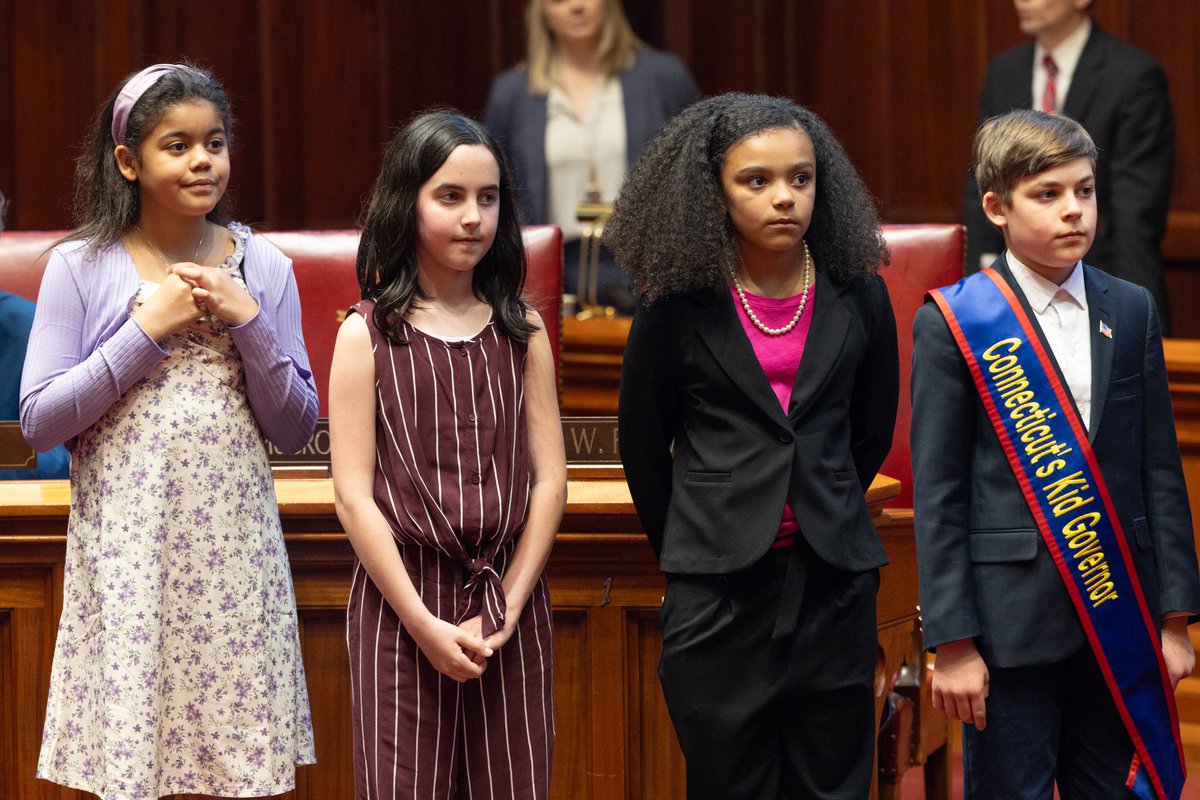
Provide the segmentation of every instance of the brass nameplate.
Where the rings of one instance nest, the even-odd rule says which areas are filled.
[[[568,417],[561,419],[567,463],[592,465],[619,464],[617,417]],[[319,418],[313,438],[296,454],[284,454],[268,441],[266,444],[271,465],[275,467],[327,467],[330,462],[330,446],[328,418]],[[17,438],[23,443],[18,429]]]
[[[24,438],[21,432],[19,421],[0,421],[0,469],[34,469],[37,465],[37,454]]]
[[[563,434],[566,451],[566,460],[568,464],[619,464],[617,417],[567,417],[562,419]]]
[[[330,450],[329,427],[327,418],[319,418],[312,436],[307,444],[299,452],[292,454],[285,454],[277,448],[269,440],[265,440],[270,464],[274,467],[289,467],[328,466],[330,462]]]

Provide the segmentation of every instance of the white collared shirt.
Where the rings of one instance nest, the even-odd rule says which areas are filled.
[[[1057,102],[1056,111],[1061,113],[1071,85],[1075,71],[1093,26],[1090,16],[1051,52],[1035,42],[1033,73],[1031,88],[1032,107],[1040,110],[1043,92],[1046,85],[1047,73],[1043,58],[1049,53],[1054,60],[1058,71],[1055,83]]]
[[[1090,323],[1082,262],[1077,263],[1070,276],[1059,286],[1031,270],[1008,252],[1007,262],[1033,313],[1048,343],[1081,416],[1085,429],[1089,426],[1092,401],[1092,367]]]
[[[577,219],[577,206],[585,201],[589,184],[594,179],[600,202],[613,202],[624,178],[627,159],[627,137],[623,93],[619,78],[607,77],[596,86],[584,116],[580,117],[569,97],[558,86],[552,86],[547,96],[547,125],[545,135],[545,152],[547,171],[549,221],[560,226],[565,241],[575,241],[581,237],[583,226]]]

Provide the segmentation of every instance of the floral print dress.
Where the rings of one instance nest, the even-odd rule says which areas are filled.
[[[242,361],[224,324],[211,314],[163,343],[171,354],[77,439],[72,458],[72,501],[65,572],[64,605],[57,639],[38,776],[112,799],[132,800],[186,792],[243,797],[276,794],[293,788],[296,765],[316,761],[291,579],[265,447],[245,391]],[[222,267],[240,281],[247,229],[231,225],[237,247]],[[143,280],[134,304],[139,305],[158,286]]]

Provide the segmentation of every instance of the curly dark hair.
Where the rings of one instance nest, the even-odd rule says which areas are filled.
[[[800,128],[812,142],[817,163],[816,190],[812,220],[805,236],[814,259],[833,280],[844,283],[868,281],[890,259],[872,196],[828,126],[810,110],[785,98],[739,93],[729,93],[700,100],[679,113],[648,143],[620,190],[604,232],[604,241],[614,252],[618,262],[642,290],[644,302],[694,289],[724,287],[740,259],[733,228],[724,206],[721,169],[728,150],[748,136],[770,129]]]
[[[76,163],[74,206],[75,229],[61,241],[86,240],[88,252],[98,252],[115,243],[138,222],[141,213],[140,188],[136,181],[128,181],[119,171],[114,154],[115,146],[123,144],[139,157],[144,140],[173,106],[204,100],[212,103],[222,118],[227,145],[232,145],[234,121],[226,91],[210,72],[185,61],[185,69],[164,73],[138,99],[130,111],[124,142],[114,142],[111,132],[114,104],[124,85],[138,73],[130,73],[116,86],[95,117]],[[226,192],[214,209],[206,215],[209,220],[219,224],[227,223],[230,194]]]
[[[483,145],[495,156],[499,169],[499,216],[494,243],[472,271],[473,292],[492,307],[496,324],[504,334],[518,341],[526,342],[537,328],[526,318],[527,306],[521,297],[528,268],[510,169],[496,141],[486,127],[452,109],[439,109],[419,114],[392,139],[386,149],[381,170],[372,189],[361,224],[362,229],[356,262],[361,297],[376,300],[373,317],[377,328],[396,344],[407,344],[401,323],[413,304],[424,297],[418,279],[419,222],[417,212],[419,190],[437,171],[459,145]]]

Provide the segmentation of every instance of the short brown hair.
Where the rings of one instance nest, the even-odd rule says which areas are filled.
[[[1081,157],[1089,159],[1094,167],[1097,159],[1097,149],[1091,137],[1079,123],[1065,116],[1034,110],[1015,110],[1006,114],[990,118],[981,125],[975,135],[972,152],[972,164],[981,197],[990,191],[996,193],[1006,206],[1011,203],[1012,193],[1019,180]]]

